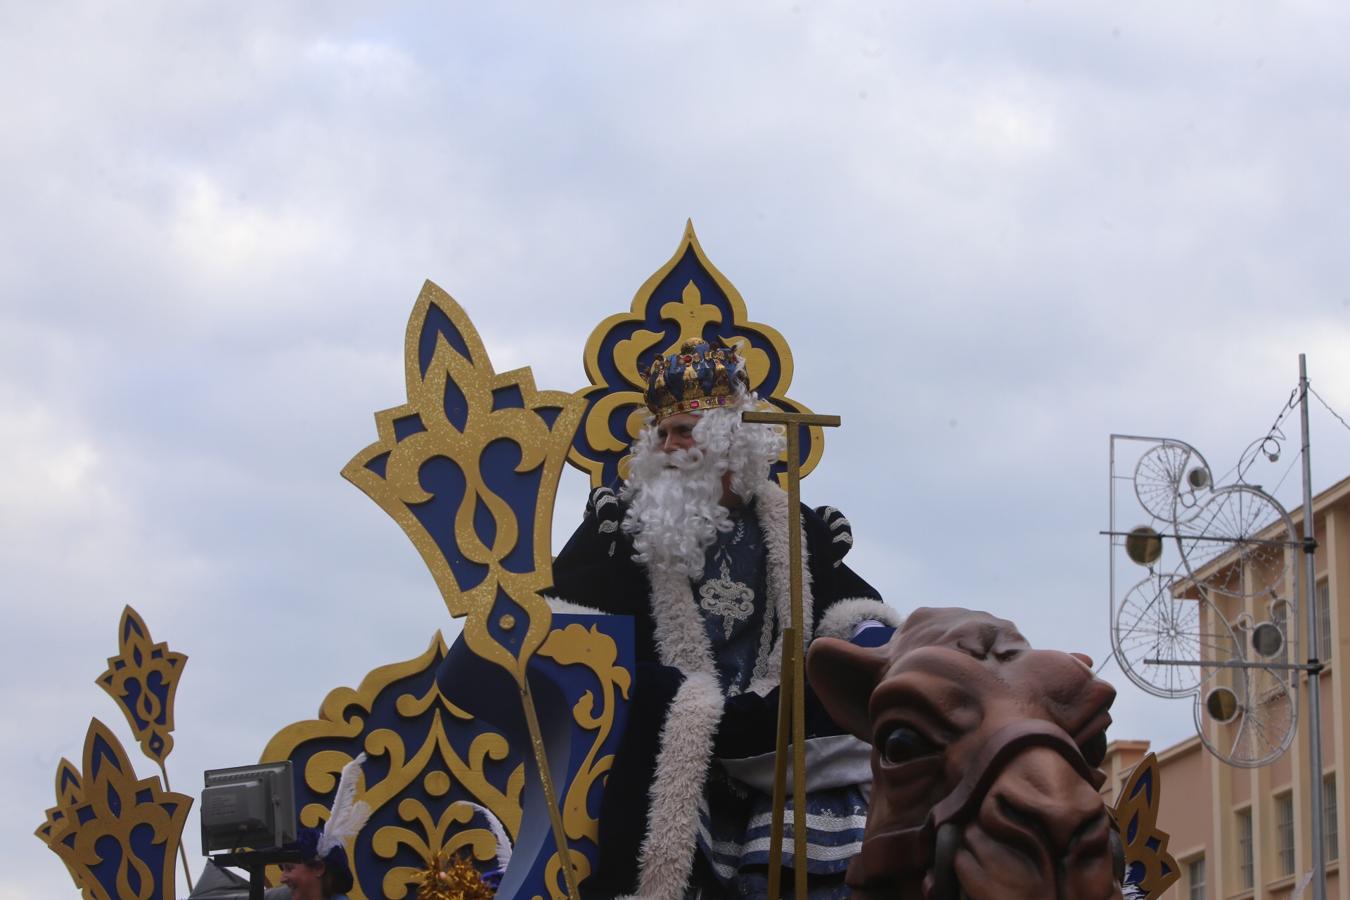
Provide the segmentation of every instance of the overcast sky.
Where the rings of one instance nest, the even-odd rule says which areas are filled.
[[[172,786],[196,796],[203,769],[252,762],[279,728],[315,714],[324,694],[382,664],[418,656],[437,629],[458,633],[419,558],[396,525],[337,472],[374,437],[373,412],[403,402],[402,332],[423,279],[434,279],[469,311],[498,369],[531,364],[540,388],[581,388],[583,341],[673,253],[687,217],[756,320],[775,325],[796,351],[795,400],[843,418],[803,499],[842,507],[855,526],[854,566],[896,606],[963,604],[1010,616],[1039,645],[1107,654],[1107,437],[1113,430],[1188,439],[1222,472],[1272,423],[1295,384],[1300,351],[1322,398],[1350,418],[1349,87],[1344,3],[1209,2],[1090,5],[1067,1],[1015,3],[479,4],[0,3],[0,590],[9,624],[3,667],[1,898],[74,895],[63,866],[35,840],[61,756],[78,760],[90,716],[109,723],[150,775],[113,703],[96,687],[126,603],[189,661],[179,690]],[[1189,702],[1148,699],[1107,666],[1121,690],[1113,736],[1169,744],[1193,734]],[[1314,487],[1350,475],[1350,430],[1313,404]],[[1281,463],[1251,475],[1297,507],[1296,419]],[[585,480],[569,470],[558,507],[556,549],[579,517]],[[195,810],[184,837],[199,871]]]

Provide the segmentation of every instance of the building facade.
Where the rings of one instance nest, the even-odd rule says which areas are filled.
[[[1320,672],[1322,772],[1310,772],[1307,675],[1300,674],[1298,725],[1290,748],[1270,765],[1249,769],[1226,765],[1208,751],[1198,736],[1158,751],[1161,782],[1160,827],[1170,835],[1168,848],[1181,866],[1181,880],[1164,895],[1171,900],[1311,897],[1311,891],[1298,892],[1312,865],[1310,792],[1321,791],[1328,897],[1350,900],[1350,877],[1341,878],[1340,867],[1350,850],[1339,812],[1347,807],[1346,781],[1350,776],[1350,747],[1345,730],[1350,720],[1350,481],[1349,477],[1314,498],[1316,600],[1319,622],[1319,656],[1326,667]],[[1295,624],[1277,595],[1292,596],[1293,578],[1266,596],[1237,597],[1212,594],[1241,641],[1251,641],[1259,624],[1273,621],[1289,634],[1297,626],[1297,656],[1287,648],[1273,658],[1303,663],[1308,657],[1306,611],[1301,608]],[[1121,740],[1111,743],[1104,769],[1110,777],[1102,790],[1112,798],[1134,766],[1149,750],[1148,742]],[[1253,737],[1238,721],[1221,723],[1202,715],[1210,742],[1224,747]],[[1217,558],[1195,576],[1222,580],[1235,559],[1231,553]],[[1302,577],[1306,565],[1300,550],[1269,564]],[[1265,690],[1258,687],[1242,702],[1260,705]],[[1302,535],[1302,508],[1291,513],[1298,536]],[[1271,529],[1261,537],[1281,537]]]

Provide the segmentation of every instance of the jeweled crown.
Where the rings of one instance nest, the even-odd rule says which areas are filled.
[[[731,347],[712,348],[702,339],[685,340],[676,353],[657,359],[648,370],[644,401],[657,421],[674,414],[728,406],[748,391],[748,378],[743,361]]]

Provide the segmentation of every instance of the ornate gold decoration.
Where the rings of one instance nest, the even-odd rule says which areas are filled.
[[[794,371],[790,348],[779,332],[765,324],[749,321],[743,298],[727,278],[707,259],[690,221],[672,258],[644,282],[635,295],[629,312],[609,316],[592,331],[585,348],[584,362],[589,384],[575,394],[587,404],[581,427],[568,454],[568,462],[588,473],[593,488],[626,476],[628,449],[648,418],[642,394],[646,386],[645,367],[657,358],[674,352],[687,339],[702,339],[712,347],[731,346],[746,362],[750,389],[758,392],[766,407],[809,415],[810,410],[787,397]],[[810,474],[823,455],[823,433],[818,426],[802,428],[801,475]]]
[[[551,584],[551,536],[553,503],[567,447],[578,424],[585,401],[564,392],[536,390],[529,368],[496,374],[476,331],[459,304],[429,280],[424,285],[409,320],[405,343],[406,404],[375,414],[379,440],[356,455],[341,472],[399,523],[427,564],[453,617],[465,616],[464,635],[474,652],[505,667],[522,682],[527,659],[542,642],[549,629],[550,610],[538,592]],[[500,455],[489,463],[487,454],[512,454],[514,481],[488,480],[500,466]],[[507,634],[491,625],[507,614],[526,625]],[[439,478],[440,494],[426,487],[427,481]],[[517,522],[521,508],[534,514]]]
[[[67,834],[74,826],[71,813],[84,797],[79,769],[63,757],[58,765],[55,780],[56,805],[46,811],[46,820],[34,833],[51,849],[55,850],[53,844]],[[74,863],[70,856],[58,854],[77,887],[87,896],[92,896],[91,892],[85,889],[83,869]]]
[[[491,900],[496,893],[481,877],[476,867],[459,853],[451,851],[436,854],[428,863],[427,868],[417,874],[417,900]]]
[[[1137,884],[1151,900],[1158,897],[1181,877],[1177,862],[1167,849],[1169,836],[1157,827],[1161,787],[1159,768],[1156,755],[1150,752],[1134,769],[1122,789],[1113,812],[1123,841],[1128,880]]]
[[[573,719],[579,728],[594,733],[591,746],[569,787],[564,803],[564,820],[567,836],[572,839],[588,838],[594,842],[598,837],[598,820],[589,814],[587,800],[597,780],[607,773],[613,762],[613,754],[598,755],[614,726],[616,690],[627,699],[631,685],[630,673],[617,663],[617,647],[614,640],[594,627],[571,624],[562,629],[554,629],[539,652],[541,656],[552,659],[561,665],[583,665],[590,669],[598,682],[600,693],[598,711],[595,696],[588,690],[573,707]]]
[[[398,522],[428,565],[452,616],[465,617],[464,638],[475,654],[508,670],[517,683],[556,840],[561,850],[567,844],[525,671],[530,657],[548,634],[552,615],[540,592],[551,584],[552,510],[562,466],[585,402],[564,392],[537,391],[529,368],[497,374],[469,317],[450,296],[428,280],[424,285],[410,318],[405,340],[406,404],[375,414],[379,440],[355,456],[341,472]],[[579,898],[572,868],[565,869],[570,897]]]
[[[442,690],[436,676],[448,651],[439,633],[418,658],[373,669],[355,688],[333,689],[322,702],[318,719],[288,725],[267,744],[262,761],[293,760],[300,775],[299,817],[302,824],[316,827],[324,820],[340,768],[362,750],[370,756],[362,799],[372,807],[372,819],[349,853],[358,873],[352,900],[373,895],[403,900],[418,882],[420,866],[439,854],[468,854],[468,858],[491,864],[495,857],[495,839],[481,820],[473,822],[469,799],[491,810],[514,840],[520,832],[527,747],[510,745],[506,736],[484,725]],[[577,668],[570,720],[587,735],[587,752],[572,765],[562,815],[570,855],[579,880],[589,874],[590,866],[578,845],[598,840],[598,822],[588,811],[588,801],[613,763],[612,742],[619,699],[629,697],[631,675],[618,661],[619,647],[611,636],[596,628],[573,623],[551,631],[536,655],[531,678],[557,678],[554,667]],[[567,897],[560,854],[555,851],[545,866],[551,900]],[[364,847],[386,866],[363,876]],[[465,698],[483,686],[464,685]]]
[[[139,780],[121,744],[103,722],[92,719],[85,739],[82,771],[62,759],[56,772],[56,806],[48,810],[46,821],[35,833],[59,856],[84,896],[101,900],[143,900],[174,895],[175,855],[193,798],[163,790],[158,776]]]
[[[165,642],[155,643],[141,616],[129,605],[124,608],[119,626],[119,655],[108,658],[108,668],[96,681],[119,706],[144,754],[162,765],[173,748],[174,700],[179,680],[188,657],[184,654],[170,650]]]
[[[340,768],[362,751],[389,764],[383,777],[371,781],[373,766],[367,763],[367,783],[361,798],[373,808],[366,830],[376,857],[392,861],[402,844],[412,848],[423,861],[448,848],[454,852],[467,848],[479,860],[495,860],[495,840],[486,827],[457,831],[454,827],[468,822],[471,810],[466,804],[453,801],[437,816],[418,795],[420,788],[433,797],[442,798],[456,785],[491,811],[513,837],[519,831],[525,767],[519,763],[501,780],[494,782],[489,770],[512,752],[505,737],[489,730],[475,735],[459,750],[450,735],[451,723],[472,724],[474,717],[446,697],[435,682],[435,673],[448,650],[438,631],[423,654],[409,661],[382,666],[370,672],[356,689],[341,687],[329,692],[321,706],[318,719],[292,724],[274,736],[265,749],[261,761],[300,760],[301,785],[315,798],[297,811],[301,824],[316,827],[327,817],[328,803],[324,800],[335,791]],[[378,895],[396,900],[406,896],[419,869],[395,865],[385,872]],[[409,746],[396,727],[370,728],[371,719],[424,721],[425,732],[417,746]],[[358,883],[349,894],[355,900],[365,897],[358,868]],[[393,816],[384,810],[393,803]]]

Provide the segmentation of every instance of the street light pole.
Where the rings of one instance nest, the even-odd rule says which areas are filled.
[[[1316,602],[1315,561],[1316,542],[1314,525],[1309,447],[1308,386],[1305,354],[1299,354],[1299,390],[1302,444],[1303,510],[1303,549],[1305,564],[1302,594],[1307,616],[1309,676],[1308,683],[1310,790],[1310,802],[1312,854],[1312,900],[1326,900],[1325,859],[1323,820],[1323,783],[1320,711],[1320,679],[1318,611]]]

